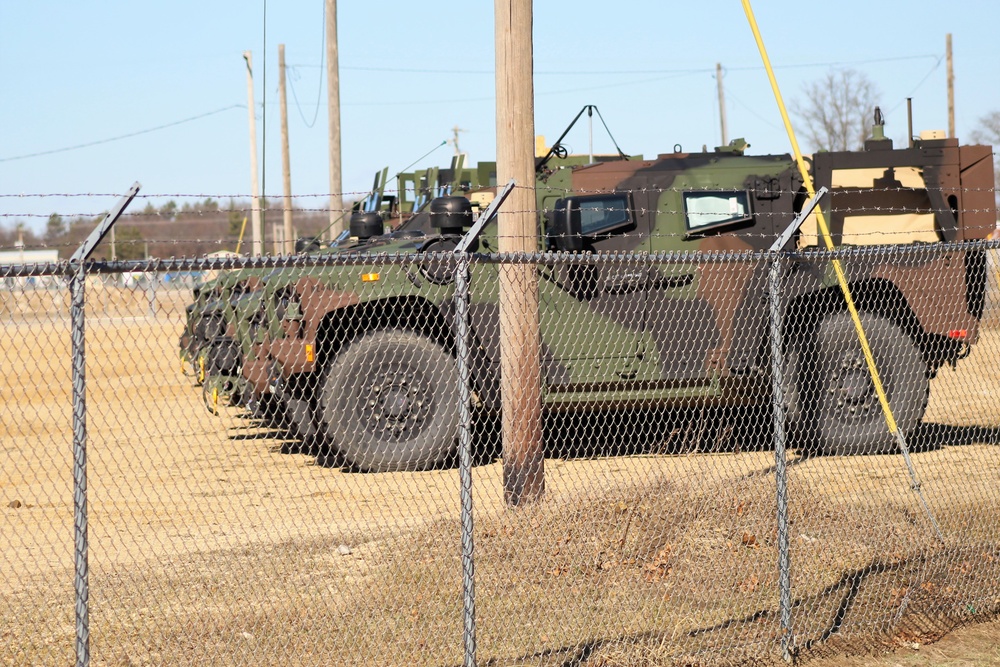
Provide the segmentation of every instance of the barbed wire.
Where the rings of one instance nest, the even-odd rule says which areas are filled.
[[[819,263],[833,259],[858,259],[885,256],[944,256],[950,253],[974,249],[995,251],[1000,249],[1000,240],[979,240],[974,242],[959,242],[881,246],[845,246],[831,251],[821,247],[811,247],[790,251],[775,251],[758,249],[693,251],[689,250],[664,250],[645,252],[572,252],[554,251],[475,253],[470,256],[472,262],[482,264],[633,264],[654,266],[658,264],[709,264],[792,257]],[[455,253],[438,251],[422,253],[383,252],[372,254],[356,251],[303,255],[286,255],[268,254],[257,256],[193,257],[150,258],[130,260],[88,260],[88,273],[107,274],[144,270],[159,272],[173,272],[240,269],[363,266],[386,264],[407,265],[425,264],[429,262],[454,263],[457,259]],[[0,278],[67,274],[71,267],[68,260],[0,265]]]
[[[953,213],[957,212],[947,206],[933,207],[860,206],[862,207],[836,207],[826,210],[833,214],[878,215]],[[126,220],[137,223],[164,224],[178,222],[178,217],[214,217],[219,218],[231,211],[204,211],[169,214],[156,212],[123,214],[120,218],[120,222]],[[651,209],[637,207],[617,210],[629,211],[635,216],[685,216],[690,214],[682,208]],[[271,208],[266,210],[267,214],[276,215],[289,211],[295,214],[308,214],[313,216],[326,215],[331,209]],[[794,215],[795,211],[751,211],[750,215],[758,219],[778,218],[790,220]],[[513,210],[503,210],[507,214],[528,214],[544,216],[554,213],[557,209],[547,208],[539,209]],[[961,214],[997,213],[996,207],[977,208],[973,207],[965,207],[956,211]],[[101,214],[93,215],[80,214],[76,219],[99,218]],[[202,222],[198,224],[229,224],[228,220],[219,219],[213,223]],[[20,217],[16,214],[0,214],[0,218]],[[247,213],[252,209],[235,209],[236,213]],[[401,221],[401,218],[389,217],[386,222]],[[351,209],[344,209],[343,213],[349,213]],[[40,215],[35,217],[50,217]]]
[[[548,185],[530,186],[515,184],[514,189],[543,189],[557,192],[580,193],[665,192],[705,191],[735,191],[756,190],[751,188],[706,185],[702,186],[693,185],[681,188],[655,185],[638,188],[587,188],[575,187],[559,188]],[[865,192],[869,191],[894,192],[923,190],[932,191],[961,191],[965,192],[994,191],[996,187],[974,187],[968,186],[950,187],[929,185],[919,187],[902,185],[895,187],[871,187],[857,186],[837,187],[837,192]],[[253,198],[251,193],[166,192],[168,193],[140,193],[135,196],[136,200],[149,199],[176,198],[222,200],[227,199],[240,200]],[[122,193],[87,192],[83,193],[0,193],[0,199],[115,197],[121,197]],[[385,187],[382,191],[384,195],[418,193],[441,189],[449,185],[445,184],[432,186],[417,186],[398,188]],[[332,194],[326,191],[288,195],[293,199],[314,198],[329,198]],[[345,197],[364,197],[372,194],[371,190],[346,190],[336,194]],[[461,194],[487,191],[496,187],[491,185],[459,190],[451,194]],[[866,172],[889,171],[893,169],[879,166],[845,170],[849,172],[861,170]],[[283,194],[260,194],[259,199],[275,200],[284,198]],[[768,189],[768,193],[795,194],[800,191],[779,189]],[[674,175],[664,173],[664,179]]]
[[[233,246],[235,238],[150,239],[117,241],[115,245],[119,255],[128,255],[132,249],[146,249],[152,246],[159,252],[149,257],[200,257],[206,255],[205,245],[223,250]],[[910,245],[923,248],[941,247],[944,243],[934,230],[853,230],[849,232],[833,231],[835,237],[847,237],[852,241],[839,246],[844,248],[863,245],[903,247]],[[643,233],[643,237],[652,241],[659,239],[668,239],[699,243],[712,236],[695,231]],[[66,251],[74,250],[80,245],[76,242],[56,243],[26,244],[22,247],[14,246],[0,246],[0,252],[33,251],[45,250]],[[755,240],[772,241],[778,237],[780,230],[769,233],[747,230],[729,231],[725,236],[750,243]],[[429,235],[409,239],[413,244],[414,250],[401,250],[406,254],[424,254],[419,248],[441,236]],[[801,237],[809,242],[803,245],[820,245],[818,232],[801,231]],[[547,242],[580,237],[572,234],[547,234],[540,238]],[[172,248],[178,251],[193,247],[202,248],[197,255],[188,255],[182,252],[162,252],[163,248]],[[328,254],[347,251],[336,246],[320,248],[315,252]],[[381,250],[376,246],[366,251],[364,247],[358,248],[355,252],[367,253],[372,257],[377,257]],[[914,240],[915,234],[936,234],[936,241]],[[640,246],[628,252],[636,255],[654,252]],[[498,240],[521,238],[515,235],[501,234],[494,237]],[[267,239],[261,242],[267,247],[284,242]],[[991,226],[978,229],[992,233],[996,227]],[[963,243],[979,243],[984,239],[971,239]],[[861,243],[865,239],[876,239],[877,243]],[[485,248],[488,253],[496,254],[496,248]],[[300,252],[293,255],[302,256],[308,253]],[[282,252],[276,252],[283,257],[287,255]],[[248,239],[244,239],[244,244],[249,245]],[[891,239],[901,239],[897,243]],[[102,247],[108,246],[107,240]]]
[[[311,208],[275,206],[270,204],[285,197],[260,197],[267,200],[267,206],[254,207],[250,202],[244,205],[224,208],[199,209],[191,207],[166,210],[126,212],[123,217],[134,218],[145,216],[167,217],[171,219],[181,216],[213,216],[233,212],[247,212],[256,209],[265,213],[282,213],[287,210],[296,213],[329,213],[329,207]],[[706,192],[760,192],[755,188],[705,186],[680,188],[651,186],[639,188],[545,188],[546,192],[553,196],[585,196],[607,194],[671,194]],[[996,187],[950,187],[946,186],[869,188],[858,186],[834,188],[830,194],[839,196],[856,195],[885,195],[907,193],[992,193],[996,196]],[[212,200],[220,199],[245,200],[250,195],[168,194],[149,194],[136,197],[149,199],[169,197],[185,197]],[[383,197],[395,197],[407,204],[412,203],[408,195],[431,194],[420,188],[405,188],[401,190],[387,189],[383,191]],[[85,194],[0,195],[1,198],[50,197],[83,197],[114,196],[89,193]],[[802,195],[804,189],[767,189],[768,198]],[[0,218],[50,218],[53,214],[5,212],[0,214]],[[89,218],[103,215],[104,212],[81,211],[54,214],[64,218]],[[290,196],[294,200],[325,198],[331,196],[322,192]],[[352,191],[341,193],[345,197],[367,197],[371,192]],[[470,192],[487,191],[484,187]],[[341,212],[348,213],[352,208],[344,208]],[[676,211],[657,211],[657,213],[671,213]],[[521,189],[530,189],[525,186],[514,186]],[[977,212],[983,209],[963,209]],[[648,209],[635,209],[645,213]],[[947,209],[927,209],[932,210],[951,210]]]

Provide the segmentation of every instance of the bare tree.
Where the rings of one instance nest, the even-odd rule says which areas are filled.
[[[872,81],[864,74],[852,69],[831,70],[823,79],[813,82],[804,89],[804,102],[795,101],[791,106],[793,112],[802,120],[806,137],[814,150],[844,151],[862,149],[865,140],[871,136],[871,126],[875,104],[880,93]]]
[[[995,145],[1000,144],[1000,112],[994,111],[979,119],[977,128],[972,132],[972,140],[983,143]]]

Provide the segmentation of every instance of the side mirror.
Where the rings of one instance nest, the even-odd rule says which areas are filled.
[[[551,222],[548,229],[549,245],[562,252],[583,252],[583,241],[581,215],[578,203],[572,198],[565,198],[557,201],[552,215]]]

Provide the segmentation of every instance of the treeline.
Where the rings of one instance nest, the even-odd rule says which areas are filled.
[[[158,208],[149,203],[137,212],[126,211],[114,227],[114,257],[120,260],[137,260],[146,258],[197,257],[225,250],[246,252],[252,239],[250,203],[231,199],[223,206],[216,200],[207,197],[204,201],[178,203],[172,199]],[[54,213],[47,220],[43,231],[39,233],[27,228],[22,221],[0,226],[0,250],[14,250],[22,242],[26,250],[46,248],[58,250],[60,259],[68,259],[102,219],[104,215],[67,218]],[[297,238],[320,235],[329,225],[329,215],[323,211],[305,211],[294,209],[292,218]],[[263,201],[262,208],[266,243],[265,252],[274,253],[274,226],[283,226],[283,211]],[[112,258],[112,240],[109,234],[93,254],[94,259],[108,260]]]

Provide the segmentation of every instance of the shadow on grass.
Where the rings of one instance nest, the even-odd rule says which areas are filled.
[[[248,432],[230,432],[227,437],[233,441],[245,441],[262,440],[266,439],[271,440],[281,440],[287,437],[287,433],[279,429],[272,429],[262,428]]]
[[[939,423],[921,423],[909,437],[913,451],[928,451],[946,446],[960,446],[976,444],[984,444],[993,445],[1000,444],[1000,428],[979,425],[963,426],[958,426]]]
[[[616,657],[636,658],[642,654],[650,658],[649,664],[715,665],[720,664],[781,664],[781,612],[776,609],[761,609],[756,612],[709,626],[688,631],[679,636],[663,632],[649,631],[608,638],[591,638],[573,645],[547,649],[514,657],[494,657],[480,664],[488,666],[535,664],[557,667],[585,667],[593,657],[600,664],[605,664],[602,650],[611,649]],[[846,621],[854,615],[853,626],[874,629],[880,619],[872,618],[872,612],[855,608],[864,588],[880,588],[915,578],[927,563],[923,555],[895,561],[875,560],[868,565],[845,573],[835,582],[815,594],[792,600],[792,615],[814,613],[818,607],[833,611],[818,631],[795,636],[794,620],[791,630],[796,640],[787,649],[797,663],[842,652],[844,643],[854,655],[882,652],[891,645],[892,634],[879,635],[878,631],[864,636],[855,630],[840,636]],[[944,612],[933,619],[926,615],[927,608],[936,606],[929,600],[924,600],[912,614],[922,630],[917,633],[927,642],[933,642],[970,621]],[[713,635],[731,637],[734,630],[741,637],[758,638],[744,646],[730,646],[728,659],[709,648],[680,649],[678,639],[707,637]],[[893,614],[892,632],[912,638],[904,618],[907,608],[905,599]],[[761,642],[772,645],[770,656],[760,653]],[[654,647],[673,646],[658,656]]]
[[[736,453],[747,451],[765,451],[770,448],[772,428],[769,414],[765,409],[744,407],[736,408],[705,405],[695,407],[664,409],[655,408],[548,414],[543,427],[546,455],[557,458],[582,458],[650,454]]]
[[[769,408],[703,406],[691,408],[612,410],[549,413],[543,419],[543,444],[546,457],[566,460],[641,455],[678,455],[704,453],[708,454],[770,451],[774,445],[772,416]],[[1000,444],[1000,428],[981,426],[958,426],[936,423],[923,423],[908,437],[911,453],[932,451],[942,447],[976,444]],[[230,435],[231,439],[273,438],[282,440],[281,453],[317,455],[317,465],[357,472],[327,443],[318,438],[303,442],[283,430],[273,429],[253,435]],[[474,465],[490,465],[502,456],[501,427],[497,418],[474,424]],[[788,465],[793,466],[818,455],[799,450],[797,458],[791,458]],[[457,456],[452,456],[433,468],[437,469],[457,467]],[[750,475],[772,475],[775,469],[771,466]],[[790,457],[797,451],[789,442]]]

